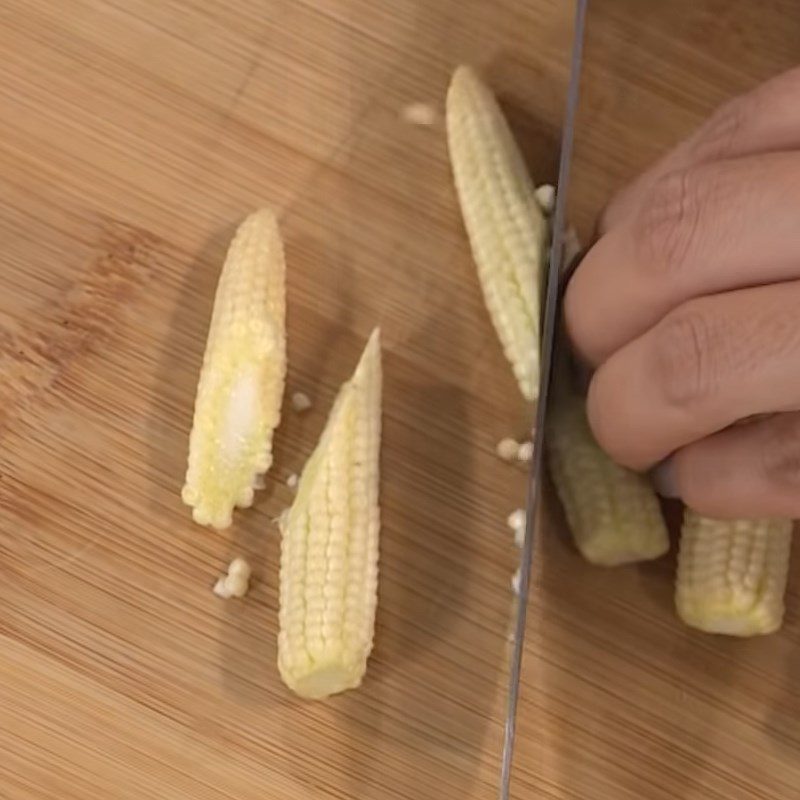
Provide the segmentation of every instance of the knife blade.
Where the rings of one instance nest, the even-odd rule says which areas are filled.
[[[533,433],[533,451],[527,491],[525,536],[521,554],[520,575],[514,645],[510,666],[500,783],[500,800],[508,800],[516,732],[516,716],[519,692],[532,558],[533,540],[539,509],[542,478],[545,422],[552,365],[559,291],[559,278],[563,258],[566,223],[566,203],[574,134],[574,123],[578,100],[585,25],[588,0],[577,0],[575,14],[569,82],[562,134],[555,208],[553,216],[551,243],[547,272],[541,337],[540,378],[535,427]]]

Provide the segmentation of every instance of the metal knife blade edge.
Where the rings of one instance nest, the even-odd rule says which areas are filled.
[[[537,403],[536,425],[533,434],[533,452],[527,493],[525,537],[521,555],[519,594],[514,644],[509,678],[507,714],[505,723],[499,800],[508,800],[516,730],[516,713],[518,701],[530,579],[533,539],[540,501],[544,445],[543,441],[555,334],[556,313],[559,294],[559,271],[563,256],[567,191],[570,172],[575,117],[578,99],[585,24],[588,0],[577,0],[574,24],[570,74],[561,144],[555,211],[553,217],[550,254],[547,272],[546,292],[542,325],[539,393]]]

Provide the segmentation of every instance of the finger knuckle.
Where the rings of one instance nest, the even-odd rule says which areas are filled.
[[[699,183],[695,170],[691,168],[671,171],[655,181],[649,196],[642,205],[634,231],[638,259],[647,270],[670,273],[680,272],[687,263],[698,234],[700,211]]]
[[[777,488],[795,492],[800,488],[800,415],[788,415],[784,418],[767,424],[768,432],[761,454],[761,470],[768,484]]]
[[[714,372],[711,354],[713,350],[713,333],[706,314],[697,309],[688,308],[671,314],[655,329],[652,364],[655,372],[655,379],[666,402],[675,407],[689,407],[696,406],[712,393]]]
[[[749,94],[733,98],[715,110],[698,132],[690,149],[692,160],[698,162],[715,161],[729,156],[737,151],[738,144],[749,123],[757,112],[758,94]]]

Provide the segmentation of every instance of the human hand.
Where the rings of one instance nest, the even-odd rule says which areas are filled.
[[[590,424],[599,443],[617,463],[642,472],[670,459],[659,469],[674,493],[699,513],[724,518],[772,516],[800,517],[800,68],[796,68],[723,105],[701,128],[615,197],[600,219],[599,236],[570,279],[564,301],[565,326],[576,353],[594,369],[587,400]]]

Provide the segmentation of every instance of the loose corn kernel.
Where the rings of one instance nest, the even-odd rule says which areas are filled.
[[[734,520],[718,520],[702,516],[687,508],[681,532],[675,599],[678,615],[687,625],[706,632],[744,637],[768,634],[776,631],[781,627],[784,611],[784,594],[787,582],[793,523],[788,519]]]
[[[525,509],[516,509],[507,517],[507,526],[512,529],[514,536],[514,542],[517,547],[521,547],[524,543],[524,539],[526,528],[526,513]]]
[[[537,201],[544,214],[548,216],[553,214],[555,206],[555,186],[548,184],[543,184],[536,188],[535,195]]]
[[[514,438],[506,437],[499,442],[496,448],[497,455],[503,460],[510,461],[518,458],[519,444]]]
[[[301,413],[311,408],[312,404],[308,395],[301,391],[297,391],[292,394],[291,401],[292,407],[295,412]]]
[[[523,463],[527,463],[531,461],[533,456],[533,442],[527,441],[520,444],[517,454],[517,460]]]
[[[254,489],[261,485],[272,460],[272,435],[279,422],[286,367],[285,318],[285,267],[283,247],[276,218],[270,210],[263,209],[253,213],[243,221],[231,243],[219,279],[196,396],[193,424],[189,442],[188,466],[181,499],[193,509],[193,518],[197,523],[222,529],[231,525],[233,508],[252,505]]]
[[[249,588],[249,581],[251,574],[251,569],[248,563],[243,558],[239,557],[232,561],[228,568],[227,574],[217,580],[213,589],[214,593],[223,598],[227,599],[234,597],[240,598],[245,596]]]
[[[245,559],[241,557],[236,557],[231,563],[228,568],[228,575],[234,577],[240,577],[249,580],[251,573],[251,567]]]
[[[340,390],[318,444],[302,471],[294,504],[281,516],[280,605],[279,615],[278,664],[282,680],[296,695],[313,700],[360,686],[372,648],[377,597],[379,523],[379,463],[382,379],[379,330],[374,330],[352,377]]]
[[[404,122],[414,125],[421,126],[430,126],[435,124],[437,116],[436,110],[432,105],[422,102],[415,102],[404,106],[401,112],[401,117]]]
[[[470,67],[461,65],[455,70],[447,93],[446,116],[449,153],[456,190],[485,302],[497,334],[524,397],[528,400],[537,400],[539,377],[540,301],[550,228],[535,195],[535,188],[513,136],[494,95]]]
[[[552,401],[547,420],[546,453],[549,470],[576,546],[586,560],[597,565],[610,566],[658,558],[669,550],[668,532],[661,513],[658,499],[649,481],[643,476],[623,468],[611,460],[595,441],[586,416],[585,400],[570,387],[566,371],[557,369]]]
[[[526,521],[526,513],[525,509],[519,508],[509,514],[507,521],[507,526],[514,530],[521,528],[525,529]]]

